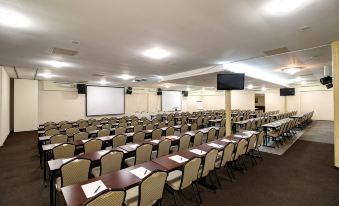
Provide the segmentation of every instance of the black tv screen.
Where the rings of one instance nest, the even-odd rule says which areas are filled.
[[[295,88],[281,88],[280,91],[280,96],[294,96],[295,94]]]
[[[218,74],[217,77],[217,90],[243,90],[244,88],[245,74],[241,73],[238,73],[234,74]]]

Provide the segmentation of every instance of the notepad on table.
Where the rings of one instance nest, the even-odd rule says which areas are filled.
[[[198,155],[204,155],[207,153],[205,151],[197,149],[191,149],[193,150],[189,150],[189,151]]]
[[[82,188],[87,198],[90,198],[94,196],[102,191],[107,189],[107,188],[104,183],[100,180],[93,182],[83,185],[81,185]]]
[[[130,172],[139,178],[142,179],[147,176],[147,175],[151,173],[151,171],[143,167],[139,167],[137,168],[130,171]]]
[[[107,153],[109,152],[106,150],[102,150],[97,152],[102,156],[106,154]]]
[[[178,155],[175,155],[168,158],[178,163],[183,163],[189,160],[183,157]]]
[[[159,144],[160,140],[151,140],[150,142],[157,144]]]
[[[74,157],[70,158],[68,158],[60,160],[63,162],[61,163],[64,163],[68,162],[74,159],[76,158]]]
[[[221,148],[224,146],[222,145],[221,145],[213,143],[209,143],[208,145],[215,148]]]
[[[131,144],[127,145],[129,146],[134,149],[135,149],[140,145],[138,144]]]
[[[83,142],[84,143],[85,143],[91,140],[92,139],[86,139],[81,141]]]
[[[236,141],[227,139],[222,139],[221,141],[225,142],[229,142],[236,143]]]

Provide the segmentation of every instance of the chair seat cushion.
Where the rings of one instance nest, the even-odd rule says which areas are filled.
[[[135,163],[135,157],[130,157],[132,158],[125,159],[125,164],[128,166],[133,166]]]
[[[91,171],[92,175],[95,177],[99,177],[100,175],[100,166],[98,167],[94,167]]]
[[[128,206],[137,206],[138,204],[139,187],[137,186],[127,190],[126,193],[125,204]]]
[[[176,170],[174,171],[169,173],[167,177],[167,185],[171,187],[174,190],[179,190],[180,188],[181,181],[182,175],[182,171],[178,170]]]

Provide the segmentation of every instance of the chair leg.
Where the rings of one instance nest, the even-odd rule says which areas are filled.
[[[222,186],[218,177],[216,170],[213,170],[213,172],[216,178],[219,188],[222,189]]]
[[[176,193],[177,192],[173,192],[174,201],[176,206],[177,206]]]
[[[240,161],[241,161],[243,165],[245,170],[248,170],[245,162],[243,157],[240,157]]]
[[[202,199],[200,193],[196,182],[194,182],[195,188],[196,186],[196,191],[197,191],[200,202],[201,203],[202,203]]]
[[[192,190],[193,190],[196,201],[196,204],[199,206],[199,198],[197,196],[196,192],[194,188],[194,186],[195,185],[191,184]]]

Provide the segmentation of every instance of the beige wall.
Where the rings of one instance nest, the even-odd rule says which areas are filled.
[[[14,132],[27,131],[36,130],[38,125],[38,80],[15,79],[14,82]]]
[[[0,146],[2,146],[10,132],[10,79],[7,73],[3,67],[0,67]]]
[[[279,110],[280,112],[284,112],[284,97],[281,97],[280,94],[280,90],[278,89],[270,89],[265,92],[265,111],[272,111]]]

